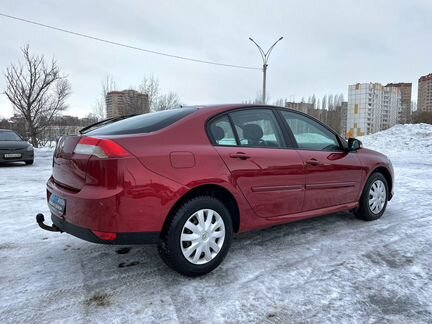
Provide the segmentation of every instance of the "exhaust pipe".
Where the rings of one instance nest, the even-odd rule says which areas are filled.
[[[41,228],[48,231],[55,232],[61,232],[62,234],[63,230],[62,232],[58,227],[53,224],[54,225],[49,226],[45,224],[44,223],[45,219],[43,214],[40,213],[36,215],[36,221]]]

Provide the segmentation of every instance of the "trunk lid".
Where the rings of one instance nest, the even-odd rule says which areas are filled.
[[[79,191],[84,185],[86,180],[87,164],[91,156],[79,154],[74,154],[74,150],[81,138],[81,136],[65,136],[60,139],[55,150],[53,160],[53,178],[56,183],[68,189]]]

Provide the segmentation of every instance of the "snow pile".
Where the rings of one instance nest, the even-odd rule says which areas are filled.
[[[34,148],[35,152],[53,152],[55,148],[54,147],[46,146],[42,146],[44,147]]]
[[[410,152],[414,152],[426,154],[432,154],[432,125],[423,123],[421,124],[412,124],[396,125],[386,130],[373,134],[358,138],[363,142],[364,147],[379,151],[387,154],[391,153]]]

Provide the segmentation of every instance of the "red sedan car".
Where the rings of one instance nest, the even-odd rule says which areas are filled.
[[[201,275],[209,272],[219,265],[229,250],[233,234],[342,211],[354,211],[359,218],[372,221],[381,217],[393,192],[393,170],[390,160],[384,155],[361,147],[361,142],[355,139],[346,141],[325,125],[305,114],[284,108],[258,105],[220,105],[205,107],[189,107],[135,116],[112,122],[105,122],[86,131],[80,136],[68,136],[60,140],[54,154],[52,175],[47,184],[47,195],[53,226],[45,226],[43,214],[39,214],[36,219],[41,227],[48,230],[66,232],[90,242],[114,244],[131,244],[158,243],[160,254],[165,263],[180,273],[191,276]]]

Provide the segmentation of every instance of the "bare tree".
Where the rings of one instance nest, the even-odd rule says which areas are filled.
[[[276,106],[278,106],[282,107],[286,104],[284,103],[287,101],[282,98],[279,99],[274,102],[275,107]]]
[[[170,109],[180,105],[180,101],[179,97],[176,93],[171,91],[167,93],[161,93],[158,79],[153,76],[149,77],[145,76],[142,81],[138,88],[138,91],[148,96],[148,102],[150,111],[158,111]]]
[[[112,76],[111,75],[107,75],[103,81],[101,83],[101,95],[99,99],[97,100],[95,105],[93,108],[93,113],[97,116],[98,120],[102,120],[106,118],[107,107],[106,104],[106,97],[107,93],[116,90],[116,84]]]
[[[314,106],[315,108],[316,102],[316,97],[314,93],[311,98],[311,102]]]
[[[71,91],[70,85],[65,75],[61,74],[60,69],[53,58],[50,63],[46,61],[43,55],[40,56],[31,54],[29,48],[29,44],[21,49],[24,56],[24,63],[12,64],[7,68],[5,73],[6,83],[6,89],[4,93],[12,103],[15,113],[25,119],[26,125],[26,135],[34,146],[38,148],[38,136],[51,122],[54,117],[67,108],[65,101]]]
[[[149,77],[144,76],[144,77],[138,89],[139,91],[140,92],[148,95],[148,102],[150,109],[150,111],[154,111],[158,110],[159,92],[159,83],[158,79],[153,76]]]
[[[327,97],[325,94],[322,100],[321,108],[318,108],[323,110],[327,109]]]
[[[174,108],[179,106],[180,102],[179,98],[177,94],[173,92],[169,92],[169,93],[159,96],[156,109],[158,111],[166,110]]]
[[[327,105],[327,109],[329,110],[333,110],[334,106],[333,107],[334,103],[333,96],[331,93],[328,97]]]

